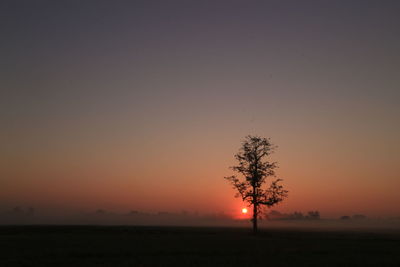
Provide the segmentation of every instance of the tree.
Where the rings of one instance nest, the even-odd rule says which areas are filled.
[[[318,220],[320,219],[320,215],[319,211],[309,211],[308,213],[308,217],[307,215],[306,219],[313,220]]]
[[[268,161],[267,158],[276,148],[270,141],[270,139],[257,136],[252,136],[248,135],[244,140],[241,147],[235,157],[239,164],[230,168],[239,174],[239,179],[236,175],[225,177],[233,186],[233,188],[237,190],[235,197],[241,197],[243,201],[247,203],[249,207],[253,206],[252,225],[253,223],[253,232],[257,233],[258,228],[257,223],[259,216],[262,212],[264,207],[271,207],[282,201],[287,197],[288,191],[283,189],[283,186],[279,184],[283,179],[276,179],[270,182],[268,187],[263,186],[267,183],[267,177],[275,177],[275,170],[277,167],[277,163]]]

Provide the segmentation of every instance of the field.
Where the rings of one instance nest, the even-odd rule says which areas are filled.
[[[309,230],[299,229],[263,229],[259,236],[253,236],[247,228],[151,227],[116,226],[0,226],[0,266],[6,267],[11,266],[400,266],[400,232],[368,231]]]

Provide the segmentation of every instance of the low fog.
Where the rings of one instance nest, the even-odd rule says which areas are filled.
[[[118,213],[101,209],[88,212],[60,210],[45,210],[41,211],[31,207],[15,207],[8,210],[2,210],[0,213],[0,224],[3,225],[72,225],[121,225],[144,226],[185,226],[250,227],[251,223],[248,215],[244,215],[239,218],[234,218],[223,213],[213,214],[200,214],[196,212],[191,212],[183,211],[179,213],[162,212],[150,213],[134,210],[123,213]],[[400,230],[400,217],[386,218],[370,218],[362,214],[344,215],[337,218],[325,218],[317,211],[310,211],[303,214],[302,212],[295,212],[288,214],[281,213],[275,209],[266,213],[260,221],[260,227],[268,228],[291,228],[322,229],[327,230],[331,229],[356,230],[374,229],[379,230]]]

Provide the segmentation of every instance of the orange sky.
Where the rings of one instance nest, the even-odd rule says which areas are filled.
[[[126,146],[117,144],[122,140],[116,140],[114,144],[105,144],[101,141],[88,140],[77,144],[51,144],[49,140],[35,140],[35,147],[20,152],[12,151],[14,155],[3,168],[3,185],[0,190],[5,203],[12,205],[55,207],[71,207],[82,210],[91,210],[99,208],[118,211],[139,210],[154,212],[190,210],[188,211],[239,213],[242,206],[241,201],[233,198],[234,192],[223,177],[232,174],[228,167],[235,163],[233,157],[240,145],[240,141],[244,133],[225,136],[223,131],[203,135],[189,128],[175,136],[144,137],[139,141],[133,138],[128,141]],[[395,216],[398,212],[399,196],[396,191],[400,184],[397,178],[399,167],[394,159],[395,145],[376,142],[369,145],[370,138],[356,138],[353,133],[322,133],[308,136],[298,128],[277,135],[276,130],[270,130],[272,140],[280,146],[272,158],[279,162],[278,176],[283,178],[285,184],[290,192],[289,198],[276,208],[284,212],[318,210],[326,216],[338,216],[342,214],[362,213],[374,216]],[[261,129],[256,132],[266,135],[267,131]]]
[[[6,210],[16,206],[34,206],[39,210],[49,207],[88,210],[104,209],[117,211],[140,210],[149,212],[174,211],[224,212],[228,214],[239,214],[243,206],[240,200],[233,198],[235,192],[223,178],[232,174],[228,167],[235,164],[233,156],[239,149],[241,140],[250,133],[269,138],[279,147],[273,157],[279,164],[278,174],[289,191],[289,199],[275,208],[283,212],[319,210],[324,218],[361,213],[370,216],[400,216],[400,178],[400,141],[400,95],[399,16],[393,3],[356,5],[336,2],[311,5],[294,1],[292,5],[266,2],[244,7],[242,3],[177,5],[161,1],[158,5],[131,3],[72,3],[68,8],[50,2],[25,6],[9,4],[1,12],[8,28],[0,45],[2,56],[0,88],[0,117],[2,124],[0,135],[0,209]]]

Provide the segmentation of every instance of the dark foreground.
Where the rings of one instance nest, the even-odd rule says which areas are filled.
[[[321,231],[277,229],[265,230],[257,237],[250,234],[249,229],[224,228],[158,227],[56,226],[0,226],[0,266],[162,266],[349,266],[400,266],[400,232]]]

